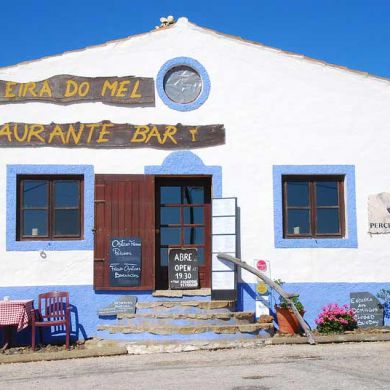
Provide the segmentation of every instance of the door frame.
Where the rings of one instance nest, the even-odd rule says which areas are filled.
[[[212,175],[179,175],[155,175],[155,228],[156,232],[155,237],[154,281],[155,289],[169,289],[168,270],[168,266],[162,267],[160,263],[160,191],[161,184],[171,184],[184,185],[179,183],[194,181],[194,185],[199,184],[204,185],[206,189],[205,194],[205,199],[203,206],[205,211],[204,218],[204,230],[205,265],[200,266],[199,284],[199,288],[211,288],[212,262],[212,214],[211,210],[212,204]],[[191,244],[187,245],[182,245],[182,247],[193,247]],[[175,246],[180,248],[180,245]],[[163,275],[161,279],[158,278]]]

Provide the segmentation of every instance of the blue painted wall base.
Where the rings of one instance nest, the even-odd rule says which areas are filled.
[[[38,294],[50,291],[69,291],[72,306],[71,315],[72,330],[71,334],[72,340],[89,338],[94,336],[108,338],[134,340],[164,340],[181,339],[180,335],[156,336],[147,334],[111,335],[105,331],[97,331],[97,325],[114,324],[118,321],[115,317],[98,318],[97,311],[108,305],[121,296],[126,295],[136,295],[139,301],[146,301],[163,300],[163,298],[155,298],[151,295],[151,291],[141,292],[95,292],[92,285],[73,286],[45,286],[23,287],[0,287],[0,299],[7,295],[14,299],[22,299],[33,298],[37,304]],[[306,310],[305,317],[310,326],[315,327],[314,321],[320,312],[323,306],[329,303],[335,303],[342,304],[349,303],[349,292],[370,291],[374,296],[381,288],[390,289],[390,283],[286,283],[284,286],[287,291],[299,293]],[[237,310],[255,312],[255,301],[256,297],[255,284],[239,283],[238,288],[238,295]],[[17,344],[31,344],[31,331],[27,329],[19,333],[17,339]],[[215,334],[204,334],[186,336],[187,338],[200,339],[216,338]],[[57,335],[50,337],[47,333],[45,343],[54,343],[62,340],[63,335]],[[384,323],[390,326],[390,316],[388,312]],[[175,300],[194,300],[194,297],[175,298]],[[196,297],[196,300],[209,300],[209,297]],[[272,308],[276,300],[271,298],[270,305]],[[225,338],[234,337],[234,335],[221,336],[217,338]],[[242,337],[252,337],[255,335],[249,334]],[[275,298],[279,299],[276,293]]]
[[[283,287],[286,291],[298,293],[305,308],[305,313],[304,318],[312,328],[315,328],[315,320],[322,309],[322,307],[330,303],[345,304],[350,304],[349,292],[370,292],[375,296],[382,288],[386,289],[390,289],[390,282],[388,283],[285,283]],[[238,310],[249,311],[255,311],[256,284],[239,283],[238,288]],[[279,295],[276,293],[270,296],[270,305],[273,313],[273,308],[275,303],[279,302]],[[390,325],[390,314],[388,311],[385,315],[385,325]]]

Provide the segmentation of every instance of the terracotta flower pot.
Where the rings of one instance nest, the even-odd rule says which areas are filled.
[[[275,308],[277,316],[277,320],[279,327],[279,332],[289,334],[297,334],[303,332],[302,328],[296,316],[292,310],[288,308],[276,307]],[[303,316],[305,312],[304,311],[300,311],[301,316]]]

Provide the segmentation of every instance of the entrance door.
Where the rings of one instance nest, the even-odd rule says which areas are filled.
[[[168,289],[168,248],[194,248],[198,249],[199,265],[199,277],[200,287],[210,287],[211,251],[211,177],[207,176],[200,177],[156,177],[156,275],[156,289]]]

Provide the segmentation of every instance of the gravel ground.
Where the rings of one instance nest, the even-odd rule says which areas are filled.
[[[29,389],[116,389],[194,389],[198,390],[209,389],[255,390],[286,389],[322,389],[331,390],[390,389],[390,343],[382,342],[368,343],[339,344],[327,345],[291,345],[269,346],[253,349],[227,350],[134,356],[120,356],[114,357],[4,365],[0,367],[0,390]]]

